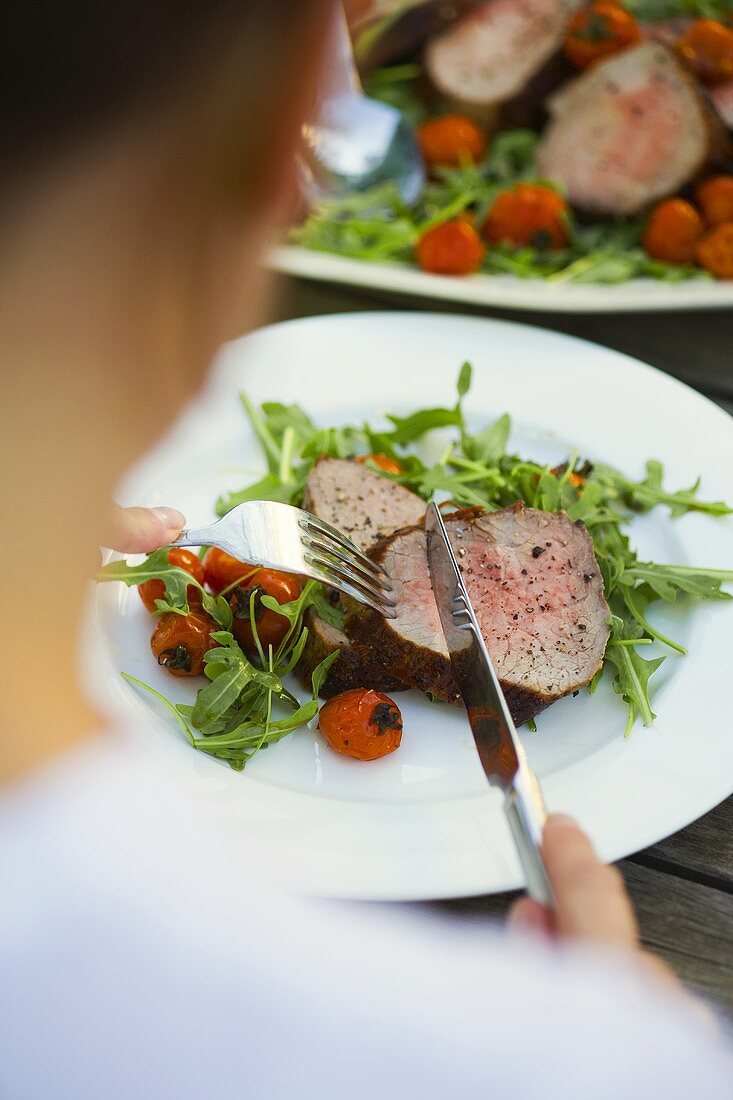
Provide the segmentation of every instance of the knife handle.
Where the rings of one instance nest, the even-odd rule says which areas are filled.
[[[544,810],[526,798],[521,790],[513,786],[507,793],[505,799],[505,811],[525,877],[529,895],[544,906],[551,909],[555,908],[555,899],[540,852],[542,833],[546,816]]]

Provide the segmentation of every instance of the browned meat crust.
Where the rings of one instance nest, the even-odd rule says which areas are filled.
[[[309,628],[309,637],[297,669],[298,678],[305,687],[310,688],[312,674],[317,665],[337,649],[341,652],[338,660],[332,665],[321,691],[322,697],[327,698],[355,687],[363,687],[389,693],[406,690],[407,686],[391,675],[387,666],[381,656],[377,657],[370,648],[352,643],[346,634],[323,621],[311,609],[306,615],[305,625]]]
[[[600,666],[608,637],[609,611],[589,535],[582,524],[573,523],[565,513],[552,514],[517,506],[496,513],[448,516],[447,520],[469,591],[515,721],[522,723],[556,700],[588,683]],[[417,527],[402,531],[379,543],[371,554],[392,576],[398,600],[398,619],[389,621],[359,607],[346,623],[346,632],[353,642],[370,652],[370,660],[407,684],[447,701],[457,701],[457,690],[431,591],[423,530]]]
[[[340,529],[364,549],[369,549],[379,539],[402,527],[418,523],[424,514],[425,502],[410,491],[351,459],[322,458],[315,466],[308,477],[304,505],[307,509]],[[388,671],[381,656],[364,647],[352,643],[342,632],[326,623],[311,610],[307,618],[309,637],[297,671],[302,683],[309,689],[313,670],[323,659],[338,649],[341,655],[331,667],[321,693],[326,698],[353,687],[367,687],[386,692],[402,690],[406,687]]]

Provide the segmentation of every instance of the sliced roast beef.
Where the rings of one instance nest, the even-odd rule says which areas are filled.
[[[470,6],[476,0],[362,0],[349,6],[349,26],[354,44],[355,56],[360,69],[365,71],[377,66],[388,64],[411,54],[429,37],[455,18],[464,9]]]
[[[309,475],[305,492],[304,507],[323,520],[332,524],[354,541],[361,549],[367,549],[378,540],[400,528],[418,523],[425,514],[425,502],[406,488],[352,459],[322,458],[313,468]]]
[[[548,513],[519,505],[493,513],[448,515],[446,522],[472,602],[515,721],[522,723],[556,700],[588,683],[600,667],[609,634],[609,609],[604,597],[603,583],[586,528],[563,513]],[[359,608],[347,622],[345,629],[356,645],[370,648],[374,658],[406,684],[448,701],[457,701],[457,691],[431,587],[423,527],[417,526],[380,542],[371,553],[392,578],[398,605],[397,617],[390,621]]]
[[[421,521],[425,511],[425,502],[412,492],[352,460],[324,458],[315,465],[308,478],[304,506],[315,515],[339,528],[363,549],[368,550],[381,538],[403,527],[409,527]],[[341,630],[325,622],[311,610],[307,613],[306,624],[309,629],[309,637],[297,673],[308,687],[313,670],[319,662],[336,650],[340,651],[339,659],[332,665],[322,691],[325,698],[358,685],[384,691],[404,690],[405,685],[393,676],[380,657],[375,658],[370,649],[353,644]],[[334,592],[334,607],[341,608],[338,595]]]
[[[565,67],[552,64],[560,55],[560,48],[570,18],[582,5],[582,0],[484,0],[464,14],[445,31],[430,42],[425,51],[425,71],[441,94],[469,110],[489,117],[508,105],[524,101],[527,90],[533,86],[538,101],[549,93],[558,76],[565,72]],[[527,121],[513,118],[509,121]]]
[[[355,687],[365,687],[384,692],[406,691],[408,685],[396,679],[382,660],[376,660],[369,647],[352,643],[343,631],[325,622],[311,609],[306,615],[305,625],[309,628],[308,640],[297,668],[298,677],[306,688],[310,688],[313,671],[321,661],[338,649],[340,656],[331,667],[321,690],[321,695],[326,698]]]
[[[572,204],[589,212],[631,216],[655,200],[673,194],[695,177],[718,150],[723,136],[718,122],[695,81],[666,47],[649,41],[596,64],[561,89],[549,102],[551,120],[543,135],[536,155],[539,174],[562,183]]]

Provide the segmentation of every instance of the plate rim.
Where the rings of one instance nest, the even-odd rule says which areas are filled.
[[[330,283],[392,294],[402,294],[437,302],[451,302],[479,307],[503,308],[526,312],[569,314],[662,312],[674,310],[733,309],[733,284],[720,281],[691,280],[672,284],[650,279],[638,278],[617,284],[548,283],[537,279],[524,280],[511,275],[478,274],[470,277],[456,277],[428,274],[406,265],[370,262],[309,249],[294,244],[280,244],[271,248],[264,263],[272,271],[313,281]]]

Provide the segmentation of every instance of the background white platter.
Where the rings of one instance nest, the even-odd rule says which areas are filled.
[[[314,280],[341,284],[441,301],[528,311],[567,313],[603,313],[733,308],[733,282],[693,280],[672,284],[650,279],[637,279],[614,285],[566,282],[550,283],[538,279],[524,280],[514,276],[480,274],[469,277],[453,277],[428,274],[416,268],[394,264],[368,262],[287,245],[274,248],[269,254],[269,266],[279,272]]]
[[[574,450],[640,475],[647,456],[664,460],[671,486],[689,485],[700,472],[706,497],[733,498],[733,419],[676,380],[620,354],[566,336],[505,322],[427,313],[358,313],[280,323],[224,348],[206,391],[158,448],[130,472],[119,492],[123,503],[179,505],[194,525],[210,519],[216,495],[251,481],[263,466],[236,396],[244,387],[255,401],[275,399],[302,403],[321,424],[340,423],[454,401],[454,378],[463,359],[474,364],[474,383],[467,407],[477,424],[507,410],[514,416],[513,445],[541,459],[559,461]],[[401,750],[381,761],[364,765],[335,755],[314,731],[304,730],[256,757],[242,775],[190,749],[152,701],[133,692],[117,675],[123,669],[182,701],[192,690],[154,666],[149,650],[150,621],[134,591],[109,584],[98,588],[88,648],[110,704],[134,709],[141,731],[157,745],[193,809],[204,802],[227,832],[286,865],[304,889],[336,896],[382,899],[448,897],[504,890],[520,885],[521,878],[497,792],[487,789],[461,712],[429,703],[413,693],[400,697],[406,729]],[[605,683],[595,696],[563,700],[538,718],[538,732],[521,731],[531,762],[539,774],[550,809],[571,812],[587,827],[604,858],[617,859],[656,841],[701,815],[733,791],[733,751],[728,684],[733,638],[733,602],[671,609],[659,620],[691,649],[688,658],[671,655],[656,678],[657,724],[622,738],[626,711]],[[733,567],[733,520],[691,515],[672,522],[660,510],[633,522],[632,535],[643,556],[680,563]]]

